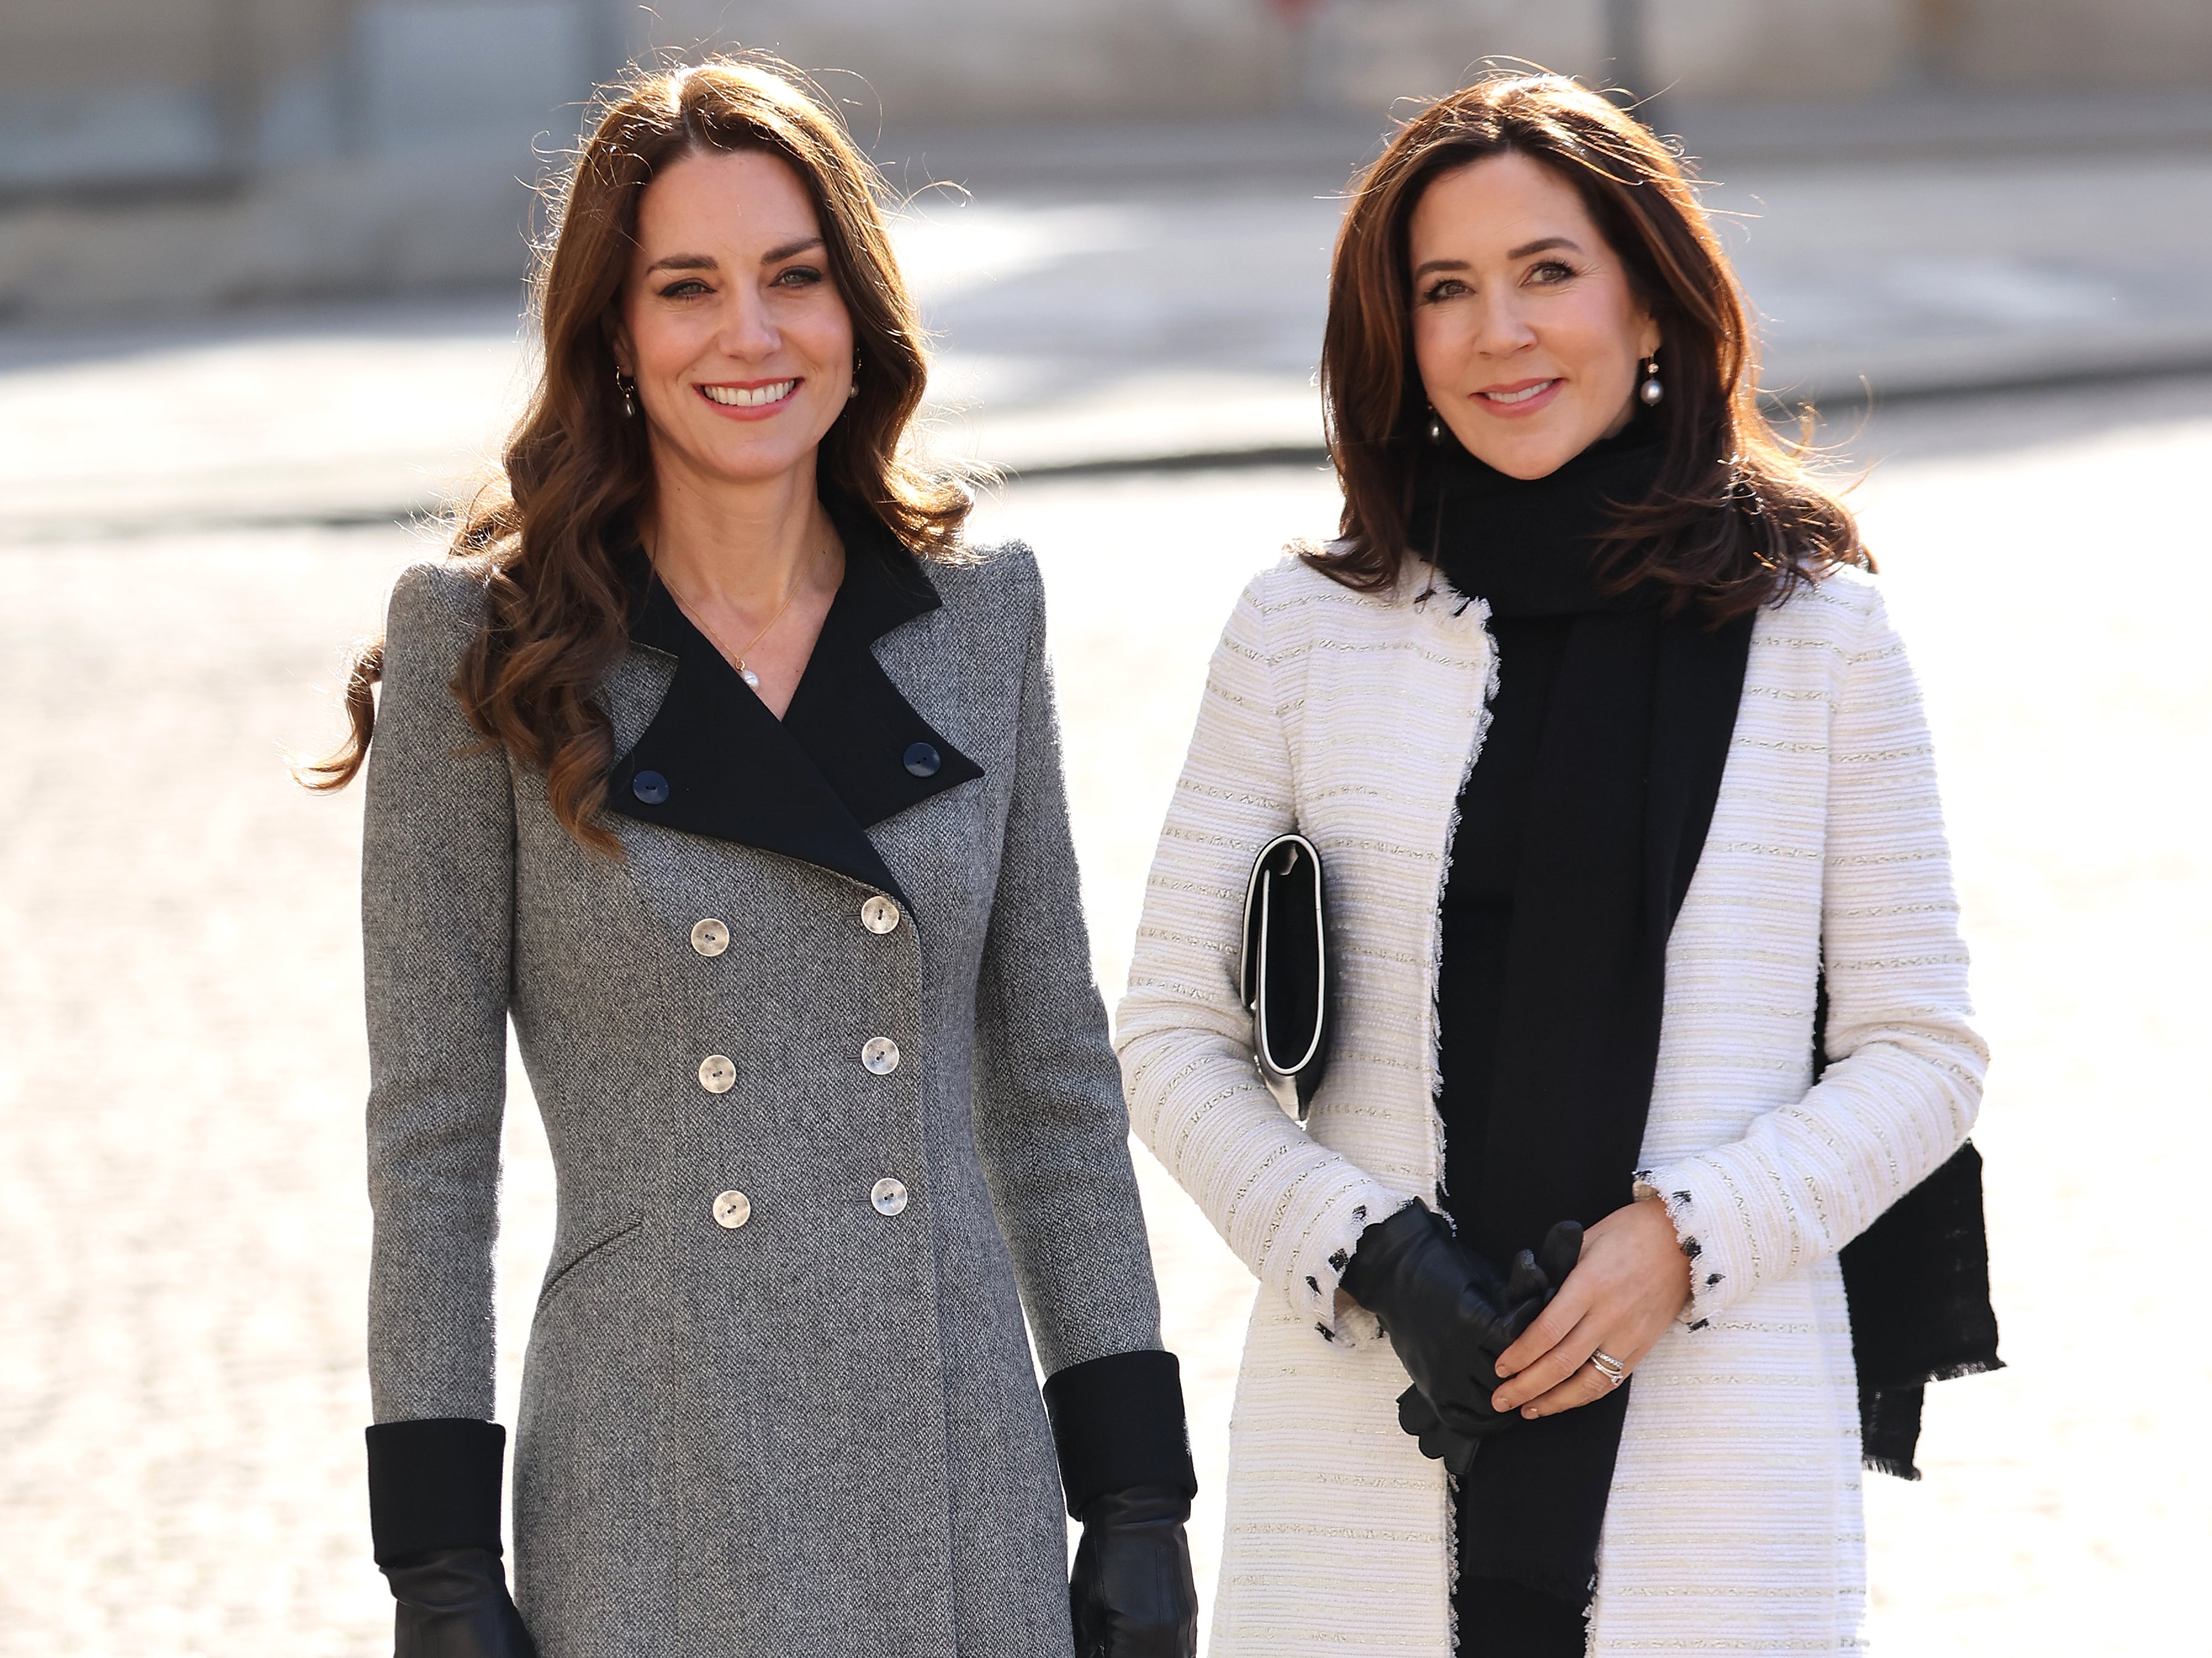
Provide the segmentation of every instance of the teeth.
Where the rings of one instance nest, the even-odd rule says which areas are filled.
[[[757,407],[779,402],[791,394],[797,383],[794,378],[754,388],[744,388],[718,386],[702,386],[699,388],[708,398],[725,406],[741,407]]]
[[[1545,380],[1516,392],[1486,392],[1483,394],[1488,400],[1502,404],[1515,404],[1526,402],[1550,388],[1557,381]]]

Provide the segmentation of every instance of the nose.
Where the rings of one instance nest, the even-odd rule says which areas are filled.
[[[1504,294],[1487,293],[1481,299],[1478,325],[1473,343],[1477,353],[1501,359],[1534,343],[1535,334],[1509,288]]]
[[[716,345],[725,355],[741,361],[758,361],[774,355],[781,347],[781,335],[759,294],[748,284],[735,284],[721,315]]]

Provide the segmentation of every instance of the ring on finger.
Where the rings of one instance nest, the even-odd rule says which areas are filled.
[[[1618,1388],[1626,1379],[1628,1373],[1627,1367],[1616,1358],[1600,1349],[1593,1352],[1589,1362],[1606,1381],[1609,1388]]]

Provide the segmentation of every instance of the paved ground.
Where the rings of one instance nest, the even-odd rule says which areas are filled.
[[[403,531],[289,527],[0,546],[0,1653],[6,1658],[369,1658],[386,1624],[381,1585],[367,1563],[358,1433],[367,1412],[360,1333],[367,1224],[358,1121],[364,1075],[354,909],[359,799],[309,799],[285,780],[283,751],[325,738],[337,643],[374,621],[382,585],[420,545]],[[2195,1645],[2189,1588],[2212,1544],[2205,1413],[2212,1364],[2186,1222],[2212,1143],[2206,1005],[2212,877],[2201,832],[2212,663],[2197,636],[2193,583],[2211,549],[2197,497],[2212,468],[2212,382],[1915,408],[1857,434],[1850,464],[1882,456],[1860,499],[1935,710],[1984,1015],[1998,1054],[1984,1132],[2008,1371],[1936,1391],[1921,1486],[1878,1485],[1869,1503],[1878,1646],[1887,1653],[2140,1654]],[[1118,990],[1152,833],[1177,764],[1210,642],[1237,586],[1286,537],[1325,529],[1334,504],[1318,472],[1277,469],[1033,483],[987,505],[987,526],[1022,531],[1042,550],[1052,591],[1087,891],[1103,981]],[[1148,1170],[1146,1187],[1173,1344],[1186,1357],[1205,1494],[1194,1534],[1210,1583],[1229,1384],[1250,1282],[1179,1195]],[[551,1181],[525,1095],[513,1125],[505,1300],[518,1335],[548,1237]]]

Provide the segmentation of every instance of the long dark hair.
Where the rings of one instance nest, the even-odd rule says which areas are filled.
[[[809,95],[798,72],[769,59],[747,58],[637,74],[605,94],[597,124],[554,194],[556,232],[539,250],[532,288],[544,340],[544,369],[529,408],[504,452],[504,478],[487,487],[460,518],[452,546],[486,586],[486,623],[460,663],[453,689],[481,736],[544,772],[551,810],[580,843],[611,853],[618,843],[598,820],[615,747],[611,726],[596,695],[603,677],[627,648],[627,596],[608,543],[650,510],[653,479],[644,422],[623,417],[610,343],[645,188],[673,162],[698,151],[763,150],[787,162],[811,192],[832,276],[850,313],[859,358],[855,393],[821,443],[817,465],[821,483],[866,503],[918,556],[953,559],[972,499],[955,477],[925,473],[907,458],[902,443],[923,396],[927,367],[918,313],[899,270],[878,203],[882,181],[824,100]],[[381,641],[356,653],[344,694],[352,731],[338,751],[301,774],[311,787],[342,788],[362,767],[373,734]]]
[[[1403,125],[1355,184],[1334,250],[1321,369],[1330,451],[1345,495],[1339,543],[1308,560],[1341,584],[1366,592],[1394,587],[1409,556],[1407,517],[1419,444],[1425,443],[1425,398],[1413,353],[1408,224],[1423,192],[1443,173],[1492,155],[1518,153],[1554,170],[1576,188],[1660,329],[1665,398],[1653,411],[1665,456],[1651,496],[1626,507],[1610,532],[1607,575],[1623,586],[1651,580],[1672,589],[1676,607],[1696,604],[1716,620],[1752,610],[1841,563],[1872,568],[1847,508],[1805,474],[1796,451],[1777,440],[1758,408],[1756,343],[1735,277],[1675,155],[1638,121],[1606,98],[1556,75],[1497,75],[1431,105]]]

